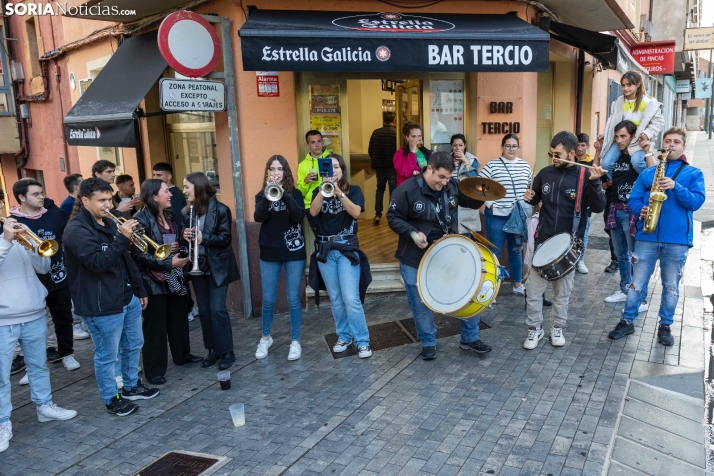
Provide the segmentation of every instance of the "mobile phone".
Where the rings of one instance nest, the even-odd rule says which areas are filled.
[[[332,160],[331,158],[319,158],[318,163],[319,175],[322,177],[333,177],[334,173],[333,171]]]

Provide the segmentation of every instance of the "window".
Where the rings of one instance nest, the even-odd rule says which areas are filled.
[[[6,55],[6,44],[4,40],[5,36],[4,28],[0,25],[0,116],[13,115],[13,110],[10,80],[8,66],[8,59]]]
[[[39,58],[42,53],[40,47],[41,37],[38,43],[38,38],[37,29],[34,17],[25,20],[26,54],[30,75],[31,78],[41,76],[41,70]]]

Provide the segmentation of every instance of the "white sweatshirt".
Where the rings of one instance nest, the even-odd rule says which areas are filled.
[[[0,326],[21,324],[38,319],[46,315],[45,302],[47,291],[38,278],[36,273],[45,274],[50,271],[51,262],[50,258],[43,258],[35,252],[31,253],[15,241],[9,242],[0,234]]]

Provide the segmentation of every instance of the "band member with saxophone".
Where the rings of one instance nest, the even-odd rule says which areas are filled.
[[[235,359],[233,348],[233,336],[230,318],[226,306],[228,284],[240,279],[238,267],[232,246],[232,230],[233,222],[230,209],[216,199],[216,190],[211,186],[207,177],[202,172],[192,172],[183,179],[183,189],[189,205],[183,212],[183,217],[186,228],[184,232],[184,240],[192,240],[198,251],[192,258],[191,266],[196,268],[197,275],[190,275],[198,306],[204,345],[209,352],[201,365],[205,368],[210,367],[220,360],[219,369],[224,370],[232,366]],[[196,219],[190,224],[191,215]],[[192,205],[194,213],[189,213]]]
[[[474,209],[480,208],[484,202],[467,197],[459,192],[457,179],[452,176],[454,162],[451,154],[442,151],[431,154],[423,172],[417,176],[407,179],[396,189],[392,195],[387,217],[390,228],[400,236],[395,256],[400,262],[400,271],[406,288],[408,301],[412,312],[418,336],[422,346],[421,357],[425,360],[433,360],[436,356],[436,330],[433,313],[421,300],[417,286],[418,267],[428,247],[438,239],[448,234],[458,232],[457,213],[458,206]],[[480,316],[461,320],[461,335],[460,348],[481,354],[490,352],[492,348],[479,339]]]
[[[609,230],[613,245],[616,254],[620,278],[619,289],[613,294],[605,298],[605,302],[611,303],[624,302],[627,297],[627,286],[631,283],[632,273],[631,254],[634,250],[634,241],[635,227],[638,217],[630,212],[627,202],[632,189],[642,169],[632,162],[629,152],[630,143],[636,139],[637,126],[629,120],[623,120],[614,127],[614,141],[621,154],[614,162],[612,172],[612,184],[608,189],[610,201],[610,206],[604,229]],[[646,301],[646,290],[644,290],[642,303],[639,308],[639,312],[645,312],[648,308]],[[654,165],[655,159],[650,155],[645,158],[647,166]],[[601,149],[597,147],[594,159],[597,163]]]
[[[133,257],[142,275],[143,283],[148,295],[148,303],[143,313],[143,325],[144,345],[142,350],[144,371],[147,381],[152,384],[164,384],[168,361],[167,346],[167,337],[174,365],[181,365],[201,362],[204,359],[190,354],[189,321],[184,317],[188,304],[189,293],[184,268],[188,262],[188,255],[182,258],[179,254],[179,242],[183,236],[183,226],[182,219],[175,216],[171,208],[172,195],[166,183],[158,179],[146,179],[141,187],[141,201],[145,206],[133,216],[144,231],[144,235],[157,244],[167,244],[171,246],[171,253],[166,256],[157,256],[153,249],[141,250],[135,246],[131,248]]]
[[[139,407],[130,400],[149,399],[159,395],[159,390],[146,387],[138,377],[139,355],[144,342],[142,331],[141,314],[148,301],[140,273],[129,252],[131,241],[137,221],[132,219],[126,220],[117,228],[118,219],[111,214],[113,189],[110,184],[99,178],[91,178],[81,182],[79,196],[81,204],[79,211],[68,223],[64,236],[65,255],[70,291],[76,314],[85,322],[95,345],[94,354],[95,374],[101,396],[109,413],[124,416],[134,412]],[[114,370],[121,342],[121,369],[124,389],[119,394]]]
[[[524,200],[533,205],[542,203],[539,216],[539,222],[535,238],[535,249],[536,253],[540,245],[553,236],[563,233],[573,235],[576,239],[583,240],[587,223],[586,214],[588,206],[593,213],[601,213],[605,205],[605,197],[599,180],[606,172],[598,166],[594,166],[581,173],[581,166],[575,165],[575,152],[578,146],[578,139],[572,132],[561,131],[551,139],[549,156],[553,161],[553,165],[542,168],[535,177],[531,190],[526,190]],[[535,349],[544,335],[542,327],[542,295],[549,282],[536,272],[531,272],[526,283],[528,335],[523,345],[526,350]],[[553,346],[558,347],[564,346],[566,342],[563,333],[563,328],[566,324],[569,298],[573,287],[574,274],[572,272],[557,280],[552,281],[554,293],[551,321],[550,339]],[[580,197],[580,215],[576,215],[578,208],[575,203]]]
[[[286,159],[280,155],[274,155],[266,162],[266,179],[263,190],[257,194],[254,216],[255,221],[261,223],[259,238],[260,252],[260,269],[262,292],[262,337],[258,345],[255,355],[257,359],[265,358],[273,341],[271,334],[274,315],[274,308],[278,293],[278,285],[281,269],[285,268],[285,275],[287,298],[289,308],[292,340],[288,355],[290,361],[299,359],[301,355],[300,335],[302,322],[301,289],[306,256],[304,239],[301,226],[305,213],[303,195],[296,189],[290,167]]]
[[[679,295],[679,285],[689,248],[693,246],[693,212],[701,207],[706,197],[704,178],[701,170],[688,164],[684,151],[686,147],[686,130],[674,127],[664,132],[662,143],[662,148],[668,150],[658,165],[648,168],[639,175],[630,194],[628,205],[631,212],[640,218],[636,226],[635,245],[632,257],[635,264],[631,283],[627,288],[627,297],[622,319],[609,334],[610,339],[618,339],[634,333],[634,323],[642,298],[642,290],[646,289],[659,259],[663,291],[659,313],[658,342],[665,346],[675,345],[670,329]],[[641,144],[646,156],[654,155],[649,140],[643,140]],[[652,199],[654,194],[659,195],[657,200]]]

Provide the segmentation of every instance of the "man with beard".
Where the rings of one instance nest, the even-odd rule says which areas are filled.
[[[541,203],[540,220],[535,238],[535,249],[537,254],[538,246],[553,236],[563,233],[574,235],[578,239],[583,239],[587,223],[586,217],[580,218],[575,201],[580,198],[580,210],[585,211],[589,208],[592,212],[599,213],[605,208],[605,197],[599,181],[606,172],[598,166],[584,170],[578,166],[574,165],[578,139],[572,132],[563,131],[556,134],[551,141],[549,155],[553,160],[553,165],[544,168],[536,175],[531,190],[527,190],[524,195],[524,200],[533,205]],[[524,348],[533,350],[544,336],[542,325],[542,295],[546,288],[548,281],[533,271],[526,282],[528,336],[524,343]],[[563,328],[566,323],[569,297],[573,287],[574,274],[572,272],[553,282],[554,295],[551,319],[552,323],[550,335],[552,345],[556,347],[565,346]]]

